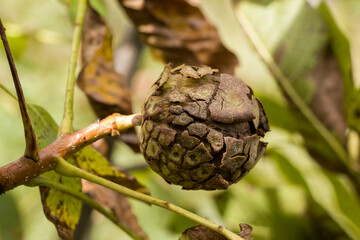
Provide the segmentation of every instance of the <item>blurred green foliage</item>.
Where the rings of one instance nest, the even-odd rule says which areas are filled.
[[[236,15],[239,9],[245,13],[271,53],[275,54],[283,49],[280,66],[306,101],[315,93],[307,72],[315,66],[319,49],[330,42],[342,74],[345,92],[345,102],[351,101],[348,111],[350,115],[358,109],[359,95],[353,93],[359,86],[359,50],[360,29],[359,24],[360,14],[348,14],[354,12],[360,13],[360,5],[354,1],[323,1],[322,5],[311,8],[308,4],[318,1],[292,0],[275,1],[265,0],[242,1],[237,5],[233,5],[228,1],[207,0],[202,3],[201,8],[206,17],[216,26],[224,44],[239,57],[240,65],[236,73],[253,88],[255,95],[261,99],[270,120],[271,130],[265,139],[269,144],[267,153],[259,163],[246,178],[225,192],[182,191],[179,187],[169,185],[148,169],[132,171],[138,180],[149,188],[153,196],[175,203],[210,219],[238,233],[240,222],[252,225],[254,239],[360,239],[360,201],[353,185],[346,176],[327,171],[310,156],[304,147],[305,139],[297,132],[294,117],[274,79],[256,53],[240,28]],[[0,16],[4,22],[27,100],[45,108],[59,124],[62,115],[65,84],[71,42],[73,5],[75,1],[41,0],[2,0],[0,4]],[[56,230],[42,213],[40,196],[37,190],[20,187],[0,197],[0,240],[21,239],[57,239]],[[22,125],[16,101],[0,90],[0,165],[4,165],[16,159],[23,154],[24,145]],[[168,211],[130,200],[141,225],[152,239],[177,239],[182,231],[194,224]],[[162,69],[162,64],[154,61],[146,48],[142,55],[132,86],[135,109],[139,110],[145,92],[138,86],[150,86],[157,78]],[[113,0],[91,1],[107,19],[119,42],[126,32],[127,20]],[[92,219],[95,223],[90,230],[89,239],[130,239],[100,214],[93,212]],[[75,107],[75,128],[81,128],[94,121],[95,117],[82,93],[76,90]],[[116,143],[114,162],[123,169],[144,164],[143,156],[134,153],[123,144]],[[4,52],[0,50],[0,81],[10,89],[13,87]],[[359,120],[354,117],[349,120],[355,126],[359,126]]]

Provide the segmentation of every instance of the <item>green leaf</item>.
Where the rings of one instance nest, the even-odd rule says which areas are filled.
[[[284,86],[282,82],[290,83],[296,92],[291,94],[288,88],[283,90],[293,111],[293,120],[306,140],[304,142],[309,151],[314,155],[319,162],[326,162],[325,167],[337,170],[344,168],[344,163],[346,156],[345,150],[341,144],[345,141],[346,124],[342,107],[338,99],[343,99],[342,86],[342,80],[331,52],[327,49],[328,37],[326,23],[319,12],[311,8],[304,0],[286,0],[282,1],[274,1],[269,4],[256,4],[241,0],[238,5],[239,16],[247,16],[240,19],[248,19],[251,26],[259,37],[261,42],[256,46],[263,44],[262,51],[272,53],[274,60],[282,72],[276,76],[280,87]],[[216,25],[224,42],[229,43],[228,48],[235,52],[241,63],[240,75],[247,82],[255,82],[255,91],[258,84],[264,95],[268,94],[269,98],[279,98],[280,92],[272,88],[271,83],[274,79],[268,70],[275,71],[269,65],[275,64],[267,60],[267,65],[258,58],[258,52],[250,51],[253,47],[239,24],[234,22],[233,11],[229,0],[220,5],[213,0],[202,2],[202,9],[206,14]],[[285,76],[280,82],[280,74]],[[261,70],[265,67],[265,71]]]
[[[280,127],[287,130],[293,133],[296,129],[294,123],[294,119],[289,108],[281,102],[277,101],[270,97],[266,95],[260,95],[259,98],[261,101],[263,105],[266,110],[266,115],[272,128],[274,126]]]
[[[349,42],[351,59],[352,65],[352,71],[355,88],[360,89],[360,29],[358,23],[359,23],[360,5],[360,1],[356,0],[350,0],[344,1],[340,0],[336,0],[330,1],[325,1],[328,8],[332,15],[334,20],[341,31],[345,35]]]
[[[360,201],[353,189],[349,187],[347,181],[340,175],[328,173],[320,168],[318,165],[311,160],[308,155],[298,148],[293,146],[288,145],[288,146],[277,153],[283,156],[281,161],[287,161],[297,173],[297,178],[301,177],[302,178],[301,182],[306,184],[305,187],[314,201],[323,208],[336,223],[353,239],[360,239]],[[285,173],[286,175],[290,173]]]
[[[347,121],[350,127],[351,127],[354,129],[358,132],[360,132],[360,89],[357,90],[355,92],[355,90],[352,92],[354,93],[349,96],[349,101],[346,107],[347,111]]]
[[[82,201],[75,198],[60,191],[45,187],[40,187],[41,198],[45,215],[50,221],[54,223],[60,237],[64,239],[71,239],[76,226],[80,218],[82,205]],[[58,127],[52,117],[42,108],[38,106],[28,104],[29,113],[34,129],[39,149],[46,147],[56,139]],[[57,182],[70,187],[77,191],[81,191],[81,183],[80,179],[67,177],[64,177],[52,171],[43,174],[42,176],[52,181]],[[74,165],[74,160],[70,158],[67,160]]]
[[[111,166],[107,159],[94,149],[89,146],[82,149],[73,156],[78,166],[86,171],[102,177],[121,185],[137,191],[142,193],[149,194],[149,190],[137,181],[135,178],[124,172]]]
[[[92,8],[103,17],[107,15],[107,8],[103,0],[89,0],[89,2]]]
[[[13,195],[12,192],[11,193],[7,193],[6,195],[0,197],[0,213],[1,211],[0,218],[0,239],[5,240],[19,240],[23,239],[23,225],[17,205],[16,200]]]
[[[102,0],[89,0],[89,3],[92,8],[98,13],[102,16],[105,17],[107,14],[107,3],[106,3]],[[72,21],[74,24],[76,15],[78,3],[79,0],[60,0],[60,2],[64,3],[68,8],[71,18]]]
[[[333,50],[341,71],[344,80],[345,102],[345,106],[348,102],[348,95],[352,92],[354,87],[352,73],[352,65],[350,51],[350,44],[347,38],[341,30],[338,25],[326,4],[320,4],[319,10],[322,14],[327,23],[329,30],[329,34],[331,46]]]
[[[53,142],[57,137],[57,131],[58,127],[55,121],[45,109],[39,106],[31,104],[28,104],[28,109],[31,120],[34,127],[34,131],[37,138],[37,140],[38,148],[41,149],[47,146]]]

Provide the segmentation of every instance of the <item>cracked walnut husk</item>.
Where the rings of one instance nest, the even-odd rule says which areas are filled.
[[[143,118],[140,137],[140,148],[149,166],[169,183],[180,185],[185,189],[202,189],[206,190],[227,189],[229,185],[237,182],[247,174],[255,165],[265,150],[267,144],[259,140],[269,129],[268,122],[261,102],[253,96],[252,90],[243,81],[236,77],[228,74],[219,74],[217,70],[206,66],[197,67],[182,65],[173,69],[168,64],[160,77],[152,87],[142,109]]]

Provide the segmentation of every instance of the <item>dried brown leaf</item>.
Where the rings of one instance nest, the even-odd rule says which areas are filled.
[[[88,8],[85,16],[81,53],[83,67],[79,75],[77,82],[78,86],[85,92],[92,107],[97,116],[101,119],[113,113],[132,114],[132,108],[131,95],[127,85],[126,79],[115,71],[113,64],[112,43],[112,37],[109,29],[103,19],[92,9]],[[135,151],[139,151],[137,137],[134,129],[130,129],[122,133],[120,139],[126,143]]]
[[[345,136],[347,126],[345,117],[344,102],[344,86],[342,77],[336,60],[330,48],[326,46],[325,48],[320,51],[317,58],[317,62],[313,70],[309,74],[309,79],[311,79],[314,85],[315,89],[313,98],[311,99],[310,106],[314,113],[325,126],[338,137],[343,146],[345,146],[346,138],[346,134]],[[341,165],[335,161],[329,161],[334,155],[331,151],[329,156],[322,151],[322,149],[314,148],[314,145],[312,141],[305,141],[305,144],[312,156],[323,166],[334,171],[338,171],[340,172],[345,170]],[[301,132],[307,140],[313,133],[309,132],[305,129],[301,129]]]
[[[222,235],[221,234],[206,227],[201,225],[200,225],[189,228],[182,233],[179,239],[180,240],[226,240],[227,238]],[[238,235],[244,239],[245,240],[251,240],[251,236],[252,228],[249,224],[243,223],[239,224],[241,231]]]
[[[222,235],[221,234],[210,229],[204,226],[200,225],[189,228],[184,232],[183,232],[180,237],[179,240],[226,240],[226,238]]]
[[[108,30],[105,22],[94,10],[89,7],[86,12],[84,19],[84,24],[82,36],[81,59],[83,65],[90,61],[95,53],[101,46],[104,40],[104,36],[105,36]]]
[[[343,143],[345,142],[346,120],[344,114],[345,110],[343,105],[344,99],[344,92],[343,79],[341,75],[339,67],[333,54],[330,48],[327,45],[319,54],[315,68],[311,72],[309,77],[313,80],[316,90],[313,98],[310,104],[311,108],[321,121],[327,127],[337,134]]]
[[[208,65],[212,67],[217,68],[222,72],[233,74],[234,69],[238,62],[234,54],[225,48],[221,42],[216,29],[209,23],[196,5],[196,1],[176,0],[161,1],[157,0],[145,0],[137,1],[119,0],[126,12],[137,28],[143,41],[152,47],[154,55],[166,62],[173,62],[176,66],[185,63],[189,65]]]
[[[91,198],[92,198],[101,205],[112,210],[118,221],[122,223],[123,225],[127,227],[137,235],[144,239],[148,239],[147,235],[142,229],[138,223],[137,218],[134,214],[128,201],[126,197],[113,191],[109,189],[93,183],[82,179],[83,188],[83,192],[89,194]]]
[[[132,114],[131,97],[126,82],[121,75],[115,72],[112,61],[112,38],[108,28],[103,38],[103,41],[100,47],[96,51],[88,63],[84,67],[79,75],[77,83],[80,88],[85,92],[95,112],[101,119],[115,112],[123,114]]]
[[[238,235],[244,239],[245,240],[251,240],[251,233],[253,229],[249,224],[243,223],[241,223],[239,224],[241,231]]]

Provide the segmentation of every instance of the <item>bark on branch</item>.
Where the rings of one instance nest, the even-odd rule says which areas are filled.
[[[63,158],[67,158],[84,147],[98,140],[107,136],[112,136],[119,135],[121,131],[140,124],[142,116],[139,114],[130,115],[126,116],[115,113],[100,121],[98,121],[79,131],[72,134],[63,134],[56,140],[53,143],[39,151],[39,161],[35,162],[27,157],[23,156],[17,160],[6,165],[0,168],[0,194],[4,193],[18,186],[28,183],[31,179],[53,169],[56,165],[59,157]]]

